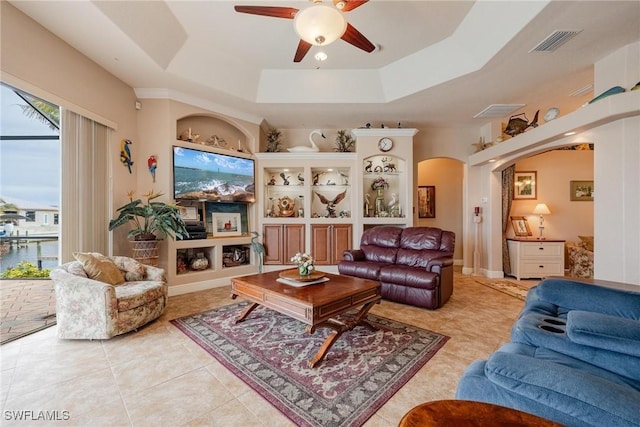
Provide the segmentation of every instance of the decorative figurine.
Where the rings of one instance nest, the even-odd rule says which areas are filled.
[[[132,157],[129,145],[133,143],[127,139],[122,139],[121,142],[120,159],[123,165],[127,167],[130,174],[133,172],[131,168],[134,163],[132,160]]]
[[[227,142],[222,138],[217,136],[218,135],[211,135],[205,142],[207,145],[219,148],[224,148],[227,146]]]
[[[256,256],[258,263],[258,272],[261,273],[263,264],[263,257],[266,253],[265,249],[262,243],[258,242],[257,240],[259,236],[258,232],[253,231],[250,233],[254,236],[251,239],[251,247],[256,254]]]
[[[278,199],[278,216],[283,217],[292,217],[294,214],[295,203],[294,200],[287,196]]]
[[[333,200],[330,200],[324,196],[314,191],[314,194],[316,194],[321,202],[326,205],[327,212],[329,218],[335,218],[336,216],[335,208],[346,196],[347,189],[341,193],[336,196]]]
[[[372,171],[372,166],[373,162],[370,160],[365,160],[367,161],[367,165],[365,165],[364,171],[367,173],[371,173]]]
[[[530,127],[534,128],[538,126],[538,120],[539,110],[537,110],[535,114],[534,119],[529,123],[524,112],[516,115],[511,116],[507,125],[504,131],[504,133],[512,137],[522,133]],[[523,116],[524,119],[519,117],[517,116]]]
[[[382,157],[383,167],[383,172],[396,172],[397,170],[395,163],[392,163],[392,159],[385,157],[383,159]]]
[[[473,144],[472,145],[476,148],[475,153],[477,153],[485,149],[485,141],[484,137],[480,137],[477,143]]]
[[[286,176],[284,172],[282,172],[279,174],[282,179],[283,179],[283,185],[290,185],[290,181],[287,179],[291,177],[290,176]]]
[[[370,196],[367,192],[365,195],[364,211],[363,215],[364,217],[368,217],[369,216],[370,208]]]
[[[157,158],[153,155],[152,154],[148,159],[148,168],[151,174],[153,179],[153,183],[157,182],[156,181],[156,180]]]
[[[321,130],[319,129],[315,129],[310,133],[309,138],[310,144],[311,142],[311,147],[305,146],[297,146],[286,149],[290,152],[318,152],[319,148],[313,140],[313,136],[317,134],[321,136],[322,138],[326,139]]]

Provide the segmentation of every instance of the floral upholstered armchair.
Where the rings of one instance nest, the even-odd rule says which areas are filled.
[[[580,242],[572,242],[566,244],[568,257],[569,271],[569,276],[580,278],[593,278],[594,264],[594,259],[593,236],[579,236],[581,240]]]
[[[62,265],[52,270],[49,276],[53,279],[56,301],[57,335],[63,339],[107,339],[136,329],[161,316],[167,304],[167,289],[164,269],[141,264],[132,258],[118,256],[107,257],[97,253],[73,253],[76,260]]]

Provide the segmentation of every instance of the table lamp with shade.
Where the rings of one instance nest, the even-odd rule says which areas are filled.
[[[552,213],[550,211],[549,209],[545,203],[538,203],[534,209],[533,214],[539,215],[539,228],[540,234],[538,238],[540,240],[546,239],[543,237],[544,221],[544,215],[548,215]]]

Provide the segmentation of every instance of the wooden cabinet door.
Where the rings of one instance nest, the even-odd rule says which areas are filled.
[[[301,252],[299,253],[305,252],[305,224],[285,224],[283,230],[283,255],[284,255],[282,264],[292,264],[291,259],[296,253]]]
[[[315,224],[311,226],[312,252],[316,264],[321,265],[333,265],[341,261],[345,250],[352,248],[352,224],[332,224],[328,225],[322,224]]]
[[[291,264],[291,259],[296,253],[305,251],[305,235],[304,224],[265,224],[263,227],[263,243],[266,253],[262,262],[266,265],[276,265]]]
[[[343,254],[345,250],[353,248],[352,241],[353,230],[351,224],[336,224],[332,226],[331,252],[332,252],[331,264],[338,264],[343,258]]]
[[[311,253],[314,258],[316,265],[330,265],[332,259],[331,252],[332,248],[331,241],[331,225],[319,224],[313,224],[311,227]]]
[[[265,224],[263,227],[263,244],[265,248],[265,254],[263,260],[263,264],[283,264],[284,255],[283,248],[283,226],[280,224]]]

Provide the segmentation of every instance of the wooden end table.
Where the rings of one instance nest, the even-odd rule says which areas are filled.
[[[297,287],[278,282],[280,271],[264,273],[231,278],[232,299],[240,296],[252,302],[240,315],[236,323],[242,322],[259,305],[266,307],[303,322],[308,325],[306,329],[307,333],[313,334],[317,328],[324,327],[333,329],[313,358],[308,362],[310,367],[314,367],[321,362],[330,348],[343,333],[361,325],[373,330],[377,329],[366,320],[367,314],[373,305],[381,301],[381,286],[379,282],[353,277],[323,273],[329,280],[323,283]],[[338,321],[335,316],[361,306],[355,318],[348,322]]]
[[[415,407],[405,414],[399,423],[399,427],[418,427],[441,426],[472,427],[482,427],[486,426],[501,427],[525,426],[536,427],[562,427],[562,425],[528,413],[488,403],[462,400],[441,400],[424,403]]]

